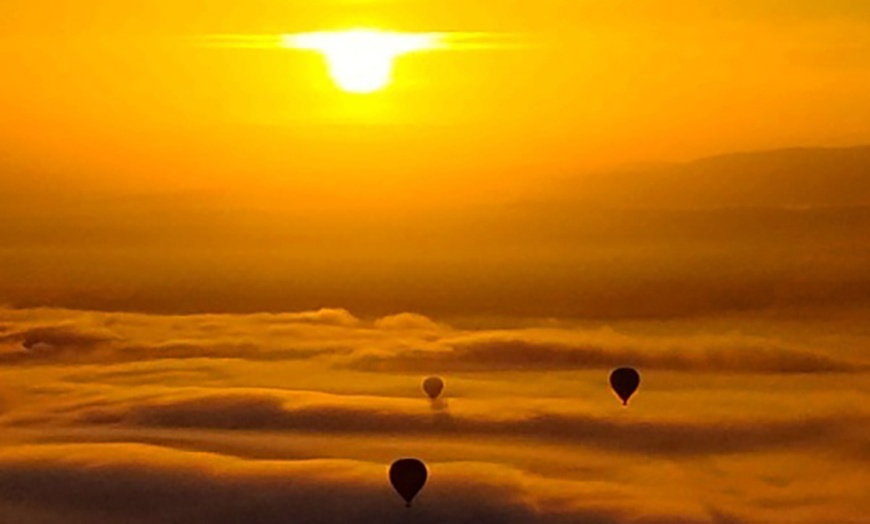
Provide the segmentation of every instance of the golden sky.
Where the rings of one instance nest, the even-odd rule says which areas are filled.
[[[202,2],[162,0],[132,5],[128,1],[20,1],[0,23],[4,81],[0,93],[4,141],[15,143],[14,158],[37,154],[51,147],[53,163],[97,173],[152,174],[140,183],[223,178],[278,182],[309,177],[340,179],[337,183],[355,182],[353,171],[395,180],[413,167],[415,178],[467,178],[485,173],[523,179],[531,168],[542,175],[636,162],[686,160],[715,153],[797,146],[842,146],[870,142],[866,123],[870,116],[870,12],[862,1],[800,2],[725,0],[699,3],[670,0],[627,2],[544,0],[538,2],[452,1],[311,1]],[[363,26],[399,31],[483,32],[487,46],[408,55],[398,60],[395,82],[387,92],[364,99],[339,93],[329,82],[319,57],[285,50],[202,45],[202,39],[219,35],[274,35]]]
[[[580,523],[863,522],[870,509],[870,327],[870,3],[862,0],[634,0],[333,0],[235,1],[7,0],[0,16],[0,510],[4,522],[89,524],[173,522],[371,522]],[[340,55],[380,40],[355,41],[331,55],[311,44],[310,34],[361,28],[380,31],[409,48],[393,57],[391,82],[347,92],[332,79],[330,65],[361,75],[383,65],[364,54]],[[389,463],[407,455],[425,460],[431,477],[409,511],[386,482]],[[609,370],[627,365],[641,370],[641,388],[624,409],[607,386]],[[442,401],[429,402],[420,382],[433,373],[446,379]]]

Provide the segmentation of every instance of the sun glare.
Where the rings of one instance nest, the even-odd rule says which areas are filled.
[[[352,93],[370,93],[383,89],[391,82],[394,59],[402,54],[438,47],[438,36],[434,34],[397,33],[372,30],[352,30],[337,32],[321,32],[286,35],[283,39],[284,45],[290,48],[317,51],[324,55],[328,64],[330,75],[334,81],[342,90]]]

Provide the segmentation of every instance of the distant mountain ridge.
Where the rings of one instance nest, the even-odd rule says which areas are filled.
[[[713,156],[686,163],[626,169],[589,177],[572,178],[573,193],[583,200],[618,207],[670,208],[751,207],[834,207],[870,205],[870,146],[846,148],[798,148]]]

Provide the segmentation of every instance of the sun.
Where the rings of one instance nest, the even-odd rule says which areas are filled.
[[[346,31],[318,32],[286,35],[282,38],[284,46],[290,48],[316,51],[322,53],[326,58],[330,75],[339,88],[347,92],[364,94],[376,92],[386,87],[391,82],[394,59],[402,54],[438,47],[438,38],[436,34],[416,33],[401,33],[362,29]]]

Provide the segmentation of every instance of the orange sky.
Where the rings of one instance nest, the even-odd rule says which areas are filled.
[[[426,460],[431,478],[410,513],[418,523],[469,522],[492,524],[862,522],[868,513],[870,442],[870,275],[870,3],[863,0],[633,0],[334,0],[234,1],[10,0],[0,14],[0,517],[21,524],[287,522],[407,522],[409,513],[385,480],[388,464],[405,455]],[[342,93],[330,79],[323,56],[273,45],[282,34],[360,27],[409,32],[447,32],[467,44],[397,57],[392,85],[368,95]],[[606,387],[609,370],[628,364],[641,370],[641,388],[625,409]],[[430,404],[419,383],[433,373],[446,378],[445,399]]]
[[[356,1],[352,2],[151,2],[133,7],[128,2],[40,2],[20,2],[0,24],[0,48],[5,74],[0,99],[4,119],[3,142],[14,144],[13,156],[28,162],[50,147],[53,164],[109,177],[124,172],[126,183],[167,185],[192,178],[198,181],[229,178],[229,182],[283,182],[314,177],[356,187],[399,178],[467,179],[494,173],[520,181],[533,169],[538,175],[643,161],[684,160],[715,153],[806,145],[848,145],[870,142],[866,121],[870,120],[870,15],[860,2],[791,3],[787,10],[777,2],[717,1],[698,7],[675,1],[607,4],[583,1],[501,2]],[[336,92],[317,57],[278,49],[241,49],[196,45],[197,39],[220,34],[274,35],[360,25],[396,30],[487,32],[505,48],[421,53],[400,58],[394,84],[388,92],[364,98]]]

